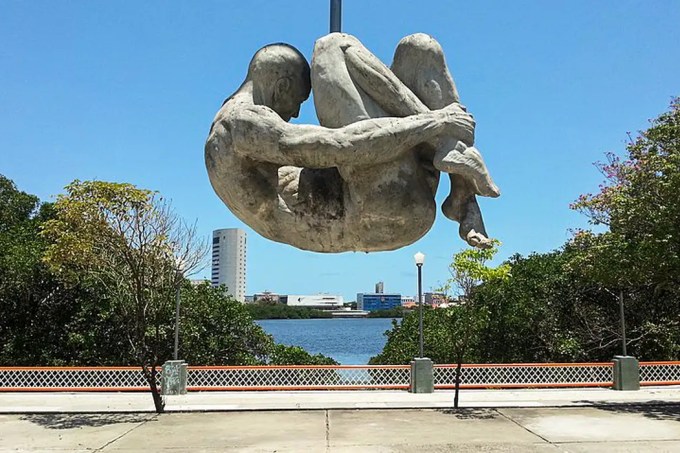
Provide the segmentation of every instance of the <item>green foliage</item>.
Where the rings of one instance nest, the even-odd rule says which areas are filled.
[[[298,365],[337,365],[338,363],[333,359],[321,354],[312,355],[310,354],[302,348],[297,346],[288,346],[280,344],[274,344],[270,351],[267,362],[268,365],[289,365],[293,364]]]
[[[245,305],[252,318],[257,320],[268,319],[299,319],[322,318],[331,318],[332,316],[330,312],[314,309],[307,307],[301,307],[289,306],[284,304],[263,302],[258,302]]]
[[[181,303],[180,356],[190,363],[212,365],[312,365],[337,364],[334,360],[319,354],[313,356],[300,347],[275,344],[272,338],[261,327],[254,323],[250,310],[252,304],[242,304],[225,293],[223,288],[214,288],[208,283],[193,285],[186,283],[182,286]]]
[[[23,224],[32,219],[33,215],[39,207],[39,201],[37,197],[18,190],[13,181],[0,174],[0,233],[3,233],[13,228]]]
[[[448,342],[446,347],[451,351],[465,349],[464,360],[480,362],[531,362],[609,360],[622,352],[618,295],[622,294],[625,303],[628,352],[643,360],[678,360],[680,356],[680,112],[680,102],[675,98],[669,111],[652,122],[651,127],[627,147],[627,158],[622,160],[612,154],[600,168],[607,179],[597,195],[583,195],[572,207],[590,217],[592,223],[608,226],[608,231],[598,234],[591,231],[579,231],[563,249],[552,253],[515,256],[499,268],[500,274],[485,273],[484,261],[492,257],[484,251],[470,250],[456,255],[451,266],[451,277],[445,289],[457,288],[465,303],[454,311],[433,310],[425,318],[425,350],[437,361],[452,361],[453,357],[438,354],[427,341]],[[388,341],[383,353],[373,359],[373,363],[387,363],[395,359],[403,363],[416,354],[417,330],[412,319],[408,318],[387,333]],[[460,333],[447,338],[443,331],[446,317],[451,317],[449,329]],[[456,343],[456,339],[468,343],[467,347]],[[464,317],[462,310],[473,310]]]
[[[56,344],[64,340],[63,332],[54,329],[66,320],[71,312],[71,299],[80,300],[81,294],[64,289],[48,271],[41,261],[45,245],[38,233],[41,222],[50,216],[50,205],[41,205],[37,197],[18,190],[12,181],[0,174],[0,314],[0,363],[14,363],[26,365],[50,362]]]
[[[66,187],[67,193],[59,196],[54,206],[55,217],[43,223],[42,235],[49,241],[45,254],[45,261],[53,272],[74,285],[93,286],[105,290],[112,315],[126,327],[125,332],[134,356],[147,374],[149,366],[153,375],[156,366],[164,360],[161,354],[168,334],[167,325],[172,316],[174,288],[179,284],[175,250],[188,247],[175,229],[178,224],[166,204],[154,193],[131,185],[98,181],[75,181]],[[84,341],[81,335],[77,340]]]
[[[69,185],[73,198],[63,195],[57,205],[40,204],[37,197],[19,191],[10,179],[0,176],[0,201],[2,220],[0,229],[0,364],[20,366],[63,366],[132,365],[139,364],[138,349],[131,344],[131,335],[139,329],[138,318],[129,318],[131,306],[123,286],[114,279],[133,275],[124,265],[112,271],[106,267],[115,262],[115,251],[125,250],[125,234],[115,237],[116,230],[107,219],[126,220],[133,230],[135,218],[159,219],[147,213],[138,216],[134,211],[154,208],[148,203],[158,195],[124,184],[89,182]],[[295,364],[317,364],[333,362],[327,357],[310,355],[298,348],[278,345],[252,319],[245,306],[225,295],[222,290],[205,285],[192,286],[183,278],[177,281],[176,269],[173,265],[170,273],[159,280],[165,287],[146,284],[146,277],[132,278],[143,288],[142,301],[161,304],[146,308],[151,315],[143,320],[144,339],[152,344],[158,364],[172,357],[176,282],[181,287],[180,356],[190,363],[210,365]],[[129,257],[144,265],[142,249],[132,247]],[[167,255],[161,254],[161,270],[169,263]],[[144,241],[146,251],[153,247],[154,241]],[[183,250],[166,243],[171,253]],[[50,267],[43,262],[46,253]]]
[[[480,360],[487,362],[521,362],[570,361],[610,359],[614,349],[600,347],[607,344],[613,348],[617,337],[604,320],[616,316],[616,305],[609,294],[600,292],[590,283],[581,279],[566,267],[569,257],[562,251],[543,254],[533,254],[527,257],[513,256],[508,263],[512,277],[504,280],[492,281],[478,288],[474,295],[477,304],[485,306],[489,312],[489,322],[480,336],[479,350]]]
[[[460,296],[465,298],[470,296],[475,287],[485,282],[497,279],[504,279],[508,277],[509,271],[509,267],[505,264],[495,268],[485,265],[497,254],[500,243],[497,239],[491,242],[491,247],[483,249],[477,248],[469,248],[461,251],[453,255],[452,262],[449,266],[450,277],[442,288],[437,291],[448,293],[454,291]]]
[[[478,341],[478,337],[488,322],[488,309],[480,304],[472,297],[475,290],[482,284],[494,281],[506,281],[509,275],[509,267],[506,263],[495,268],[487,266],[487,262],[491,260],[498,252],[499,241],[493,240],[491,248],[469,248],[455,254],[449,267],[451,277],[441,291],[447,292],[453,287],[458,289],[459,303],[445,310],[444,314],[450,338],[448,343],[452,348],[456,363],[460,364],[471,356],[470,347]]]
[[[626,323],[633,349],[641,357],[677,359],[680,355],[678,317],[680,310],[680,192],[680,98],[672,100],[670,110],[651,121],[651,126],[627,146],[624,159],[609,153],[605,164],[597,164],[605,177],[599,193],[583,195],[573,204],[573,208],[589,217],[592,224],[606,226],[609,230],[598,234],[591,231],[577,231],[567,249],[571,258],[570,269],[604,290],[613,293],[623,292],[626,309]]]
[[[625,159],[610,153],[606,163],[597,165],[605,176],[605,183],[600,186],[600,193],[582,195],[572,207],[588,216],[593,224],[607,225],[608,231],[600,235],[590,232],[577,232],[572,245],[580,251],[578,266],[586,266],[597,274],[599,280],[609,284],[653,285],[659,289],[676,288],[680,285],[680,179],[680,98],[675,98],[671,104],[670,110],[651,122],[651,126],[628,145]]]
[[[377,310],[369,312],[367,316],[369,318],[402,318],[406,312],[403,307],[394,307],[396,308],[389,309]]]
[[[222,288],[212,288],[208,282],[196,286],[185,283],[181,290],[180,344],[179,353],[182,358],[192,364],[217,365],[255,365],[265,362],[273,347],[272,340],[253,320],[245,306],[226,294]],[[171,345],[173,340],[169,337],[165,343]]]
[[[484,305],[477,304],[472,296],[477,287],[485,282],[495,281],[504,282],[509,276],[509,267],[506,263],[496,268],[488,267],[486,263],[495,256],[499,243],[495,240],[494,247],[487,249],[467,249],[455,254],[449,267],[451,277],[439,291],[446,292],[456,289],[460,296],[458,304],[447,308],[432,309],[426,308],[423,313],[423,335],[424,355],[437,363],[459,363],[465,360],[473,360],[479,356],[475,346],[482,331],[488,323],[489,311]],[[393,321],[391,330],[386,332],[387,340],[382,353],[370,359],[372,364],[387,364],[391,363],[406,364],[418,355],[419,341],[418,309],[405,315],[401,323]]]
[[[408,364],[413,358],[418,356],[419,350],[419,331],[418,310],[409,311],[401,320],[394,319],[390,330],[384,332],[387,339],[386,343],[381,353],[370,359],[369,364]],[[435,310],[428,307],[423,308],[424,355],[430,358],[436,363],[451,363],[452,357],[452,350],[447,340],[450,339],[446,319],[440,315],[443,311],[439,309]]]

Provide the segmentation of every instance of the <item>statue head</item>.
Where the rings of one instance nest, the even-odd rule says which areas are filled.
[[[288,44],[279,43],[266,46],[259,50],[251,60],[248,71],[248,79],[253,82],[253,93],[255,104],[266,105],[275,111],[285,121],[298,116],[301,104],[308,98],[311,90],[310,73],[310,67],[304,56],[298,50]]]

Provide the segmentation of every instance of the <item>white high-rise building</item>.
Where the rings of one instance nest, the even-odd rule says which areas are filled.
[[[246,284],[246,235],[245,231],[235,228],[213,230],[212,255],[212,269],[211,282],[213,286],[225,285],[227,288],[227,293],[233,296],[237,300],[241,302],[245,302]]]

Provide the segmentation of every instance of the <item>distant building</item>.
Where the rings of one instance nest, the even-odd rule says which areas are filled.
[[[253,303],[254,301],[254,296],[252,295],[246,295],[244,299],[244,302],[247,303]]]
[[[315,295],[286,295],[286,302],[288,306],[293,306],[306,307],[325,310],[338,310],[343,308],[344,301],[343,296],[323,294],[319,294]]]
[[[401,303],[402,307],[407,308],[412,308],[416,305],[416,301],[414,296],[401,296]]]
[[[256,302],[265,301],[275,303],[281,303],[281,297],[279,294],[273,293],[269,291],[265,291],[261,293],[255,293],[253,296],[253,301]]]
[[[440,305],[449,303],[449,299],[447,295],[443,293],[429,292],[424,293],[424,304],[429,305],[433,307],[437,307]]]
[[[221,229],[213,231],[212,252],[212,267],[211,282],[213,286],[225,285],[227,288],[227,293],[233,296],[237,300],[241,302],[245,302],[246,282],[246,235],[245,231],[235,228]]]
[[[210,283],[210,280],[209,280],[205,278],[200,278],[202,279],[190,279],[190,283],[194,286],[198,286],[204,283]]]
[[[396,308],[401,306],[401,294],[377,293],[357,293],[357,310],[372,311],[390,309]]]
[[[380,294],[384,293],[384,282],[380,281],[375,285],[375,293]]]

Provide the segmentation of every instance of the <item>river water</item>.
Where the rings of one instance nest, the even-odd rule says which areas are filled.
[[[279,320],[264,320],[256,321],[266,332],[272,335],[277,343],[294,346],[300,346],[312,354],[321,353],[334,359],[342,365],[354,365],[367,364],[369,359],[382,351],[386,341],[385,332],[391,328],[391,319],[385,318],[339,318],[337,319],[301,319]]]

